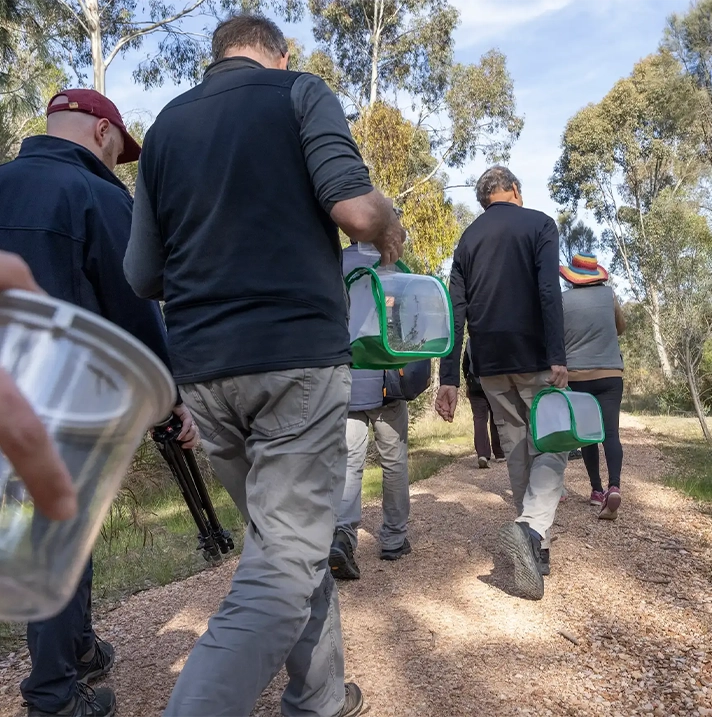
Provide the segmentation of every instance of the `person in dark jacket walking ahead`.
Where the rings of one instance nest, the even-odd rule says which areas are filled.
[[[141,149],[130,136],[115,105],[94,90],[75,89],[62,92],[50,100],[47,111],[47,136],[30,137],[23,142],[18,158],[0,167],[0,249],[18,254],[30,268],[40,287],[52,296],[91,311],[121,326],[154,351],[170,368],[163,322],[157,303],[136,298],[123,275],[123,259],[130,234],[132,202],[129,193],[112,171],[117,163],[135,161]],[[32,663],[31,675],[20,686],[30,717],[61,715],[65,717],[107,717],[115,713],[115,699],[111,688],[90,689],[86,684],[104,676],[113,666],[114,648],[95,636],[92,626],[91,609],[92,564],[90,559],[73,599],[55,618],[28,625],[27,637]],[[187,407],[177,404],[175,411],[184,423],[180,436],[187,448],[196,444],[197,432]]]
[[[507,169],[496,165],[485,172],[477,182],[477,199],[485,210],[465,232],[454,254],[450,285],[455,321],[455,345],[452,354],[441,362],[441,385],[435,407],[445,420],[453,420],[460,380],[459,367],[465,322],[469,330],[473,367],[491,404],[507,460],[511,486],[518,516],[515,522],[504,526],[500,532],[500,543],[514,563],[515,586],[523,596],[540,600],[545,590],[542,575],[549,575],[549,533],[562,492],[567,455],[537,453],[532,440],[529,415],[534,398],[541,389],[551,385],[564,389],[567,379],[563,308],[559,280],[559,237],[555,222],[544,213],[523,208],[520,181]]]
[[[474,372],[471,355],[471,342],[468,338],[463,359],[463,375],[466,381],[468,396],[472,410],[474,427],[474,442],[480,470],[489,468],[493,450],[496,462],[502,462],[506,460],[501,446],[499,434],[490,405],[479,378]]]
[[[339,101],[320,77],[288,70],[289,52],[285,36],[274,23],[260,16],[238,15],[220,24],[213,34],[213,61],[201,83],[164,107],[146,136],[140,164],[131,239],[124,264],[127,277],[139,296],[163,297],[174,375],[195,415],[215,472],[232,496],[246,520],[243,550],[230,592],[191,653],[166,708],[165,717],[235,717],[250,714],[260,694],[284,665],[290,678],[283,695],[281,711],[285,717],[355,717],[365,711],[359,686],[345,683],[338,594],[327,562],[346,475],[346,428],[350,389],[350,341],[339,229],[356,240],[375,244],[385,265],[396,261],[403,251],[404,232],[389,200],[373,188]]]

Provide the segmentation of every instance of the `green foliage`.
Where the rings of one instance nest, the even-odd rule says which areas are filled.
[[[684,68],[686,73],[703,92],[703,108],[698,117],[699,127],[704,139],[705,158],[712,163],[712,0],[701,0],[691,5],[687,14],[674,14],[669,18],[663,41],[663,47],[673,54]]]
[[[313,21],[313,34],[320,50],[339,71],[341,79],[339,91],[359,109],[373,103],[390,90],[399,90],[431,102],[437,102],[444,94],[452,64],[454,42],[453,33],[458,21],[457,11],[445,0],[309,0],[308,5]]]
[[[575,223],[576,217],[572,212],[568,211],[559,212],[558,219],[558,223],[560,246],[560,253],[563,261],[568,264],[572,261],[574,255],[578,253],[587,253],[594,252],[598,246],[598,240],[592,229],[581,221]]]
[[[443,263],[450,257],[460,234],[460,228],[451,203],[446,199],[442,183],[428,177],[436,160],[430,155],[427,133],[415,124],[404,119],[400,111],[379,101],[353,124],[353,134],[371,171],[372,180],[387,195],[393,197],[401,196],[402,220],[410,239],[404,259],[413,270],[437,275],[442,269]],[[411,191],[404,192],[409,186]]]

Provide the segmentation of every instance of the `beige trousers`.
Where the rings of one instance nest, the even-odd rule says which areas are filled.
[[[530,426],[530,412],[533,401],[539,391],[548,386],[549,372],[481,377],[481,384],[490,402],[507,462],[511,487],[518,517],[516,522],[525,522],[543,537],[542,548],[549,548],[550,532],[562,492],[564,473],[567,463],[568,454],[553,454],[539,453],[534,447]]]

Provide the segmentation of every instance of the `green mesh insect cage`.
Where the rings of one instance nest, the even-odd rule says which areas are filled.
[[[392,267],[383,268],[377,263],[372,267],[357,268],[345,277],[350,299],[350,335],[354,368],[384,370],[398,368],[415,361],[447,356],[452,350],[454,341],[454,324],[452,307],[448,291],[442,281],[432,276],[413,274],[404,263],[399,261]]]
[[[531,411],[531,421],[533,441],[537,450],[544,453],[564,453],[584,446],[600,443],[604,440],[604,429],[601,408],[596,398],[590,394],[559,389],[553,387],[542,390],[534,399]]]

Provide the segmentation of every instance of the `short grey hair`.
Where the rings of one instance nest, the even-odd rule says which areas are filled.
[[[491,202],[490,198],[492,194],[498,191],[511,191],[516,186],[519,192],[521,192],[521,181],[507,168],[500,165],[495,165],[484,172],[477,182],[476,187],[476,192],[477,200],[485,210]]]
[[[288,44],[282,32],[274,22],[262,16],[248,13],[239,13],[220,23],[214,31],[212,39],[212,47],[213,61],[218,61],[224,58],[228,50],[232,48],[255,48],[275,57],[285,56],[288,51]]]

